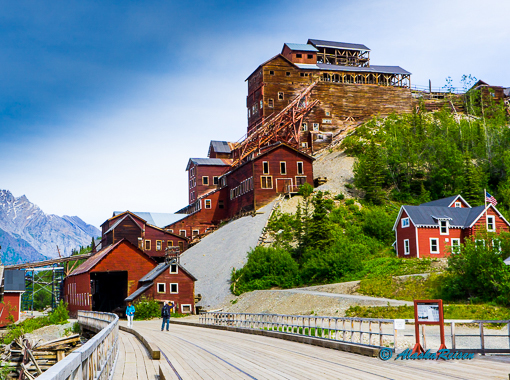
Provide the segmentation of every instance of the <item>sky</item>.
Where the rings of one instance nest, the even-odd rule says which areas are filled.
[[[187,204],[187,178],[185,169],[189,157],[206,157],[210,140],[238,141],[246,132],[246,78],[262,63],[280,52],[284,43],[306,43],[308,38],[366,44],[371,50],[371,64],[396,65],[412,72],[412,85],[442,87],[450,76],[457,87],[463,75],[472,75],[490,84],[510,87],[510,22],[510,1],[362,1],[324,0],[320,2],[300,1],[113,1],[0,1],[0,189],[10,190],[14,196],[25,195],[46,213],[76,216],[98,227],[116,211],[174,212]]]

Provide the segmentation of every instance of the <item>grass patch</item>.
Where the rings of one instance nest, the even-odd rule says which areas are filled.
[[[358,292],[368,296],[379,297],[412,301],[415,299],[433,299],[438,297],[437,290],[441,277],[436,274],[432,274],[425,278],[420,276],[403,279],[390,276],[385,276],[373,278],[369,278],[361,280]]]
[[[494,306],[487,304],[473,305],[452,304],[448,305],[444,305],[444,319],[451,319],[484,320],[510,320],[510,308]],[[360,306],[351,306],[346,312],[347,317],[373,318],[394,319],[414,319],[414,306],[401,306],[372,307]]]

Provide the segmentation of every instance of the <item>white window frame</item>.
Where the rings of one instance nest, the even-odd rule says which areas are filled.
[[[210,199],[205,199],[205,209],[211,209],[212,207],[212,200]]]
[[[179,284],[177,283],[170,283],[169,286],[169,290],[170,294],[178,294],[179,292]],[[177,291],[173,292],[172,291],[172,285],[175,285],[177,287]]]
[[[320,124],[318,123],[313,123],[313,131],[319,131],[320,129]]]
[[[449,235],[449,221],[447,220],[441,220],[440,219],[439,224],[440,235]],[[443,228],[442,223],[446,223],[445,228],[446,226],[446,232],[443,232],[442,229]]]
[[[192,236],[198,236],[200,234],[199,230],[195,230],[197,229],[193,230],[192,231]],[[196,231],[196,235],[195,233]]]
[[[267,161],[263,161],[262,164],[262,168],[263,174],[270,174],[269,162]],[[267,172],[265,171],[265,167],[267,164]]]
[[[192,306],[191,304],[182,304],[180,305],[181,311],[181,313],[188,313],[192,314],[193,311]],[[188,308],[189,308],[189,311],[186,311],[183,309]]]
[[[169,268],[169,274],[177,274],[179,273],[178,266],[179,268],[178,264],[171,264]],[[175,267],[175,271],[172,271],[172,268]]]
[[[273,189],[273,180],[272,176],[261,176],[261,180],[260,185],[261,185],[261,189]],[[270,178],[271,183],[271,187],[263,187],[262,184],[263,186],[262,179],[263,177]],[[266,186],[267,184],[267,178],[266,180]]]
[[[452,238],[451,241],[451,250],[452,254],[456,254],[460,253],[461,249],[460,242],[460,238]],[[454,244],[455,241],[458,244]]]
[[[497,238],[496,239],[492,239],[492,244],[493,248],[497,250],[497,251],[501,253],[502,251],[501,243],[501,239]]]
[[[219,177],[217,176],[213,176],[213,185],[218,185],[219,183]]]
[[[157,283],[157,287],[156,290],[158,294],[166,294],[166,283]],[[164,286],[163,287],[163,291],[160,291],[160,285]]]
[[[401,228],[406,228],[410,226],[410,222],[409,217],[405,217],[407,218],[402,218],[401,221]]]
[[[187,237],[186,234],[186,230],[179,230],[179,235],[183,237]],[[181,234],[181,232],[184,232],[184,234]]]
[[[300,162],[297,162],[297,174],[300,175],[304,174],[304,164],[301,160]],[[301,172],[300,169],[300,165],[301,167]]]
[[[301,127],[301,131],[305,132],[308,131],[308,127],[306,122],[303,122]]]
[[[476,247],[480,246],[485,247],[485,240],[483,239],[475,239],[475,247]]]
[[[162,251],[163,249],[163,241],[161,240],[156,240],[156,251]],[[158,247],[158,242],[159,244],[159,250]]]
[[[287,170],[286,161],[280,161],[280,173],[281,175],[285,175],[287,174]],[[282,165],[283,163],[283,168],[286,170],[282,171]]]
[[[209,176],[202,176],[202,185],[205,186],[209,186]],[[205,180],[207,181],[204,181]],[[205,183],[206,182],[208,183]]]
[[[429,238],[430,255],[431,254],[438,254],[440,253],[439,246],[439,239],[437,238]],[[436,251],[433,250],[433,241],[437,242],[436,243]]]
[[[301,147],[304,148],[308,148],[308,143],[306,142],[301,142]]]
[[[487,231],[490,232],[496,232],[496,219],[494,215],[487,215]],[[489,219],[492,220],[492,224],[493,228],[491,229],[489,229]]]
[[[458,202],[455,202],[455,208],[461,208],[462,207],[462,203],[460,201],[456,201]]]
[[[410,246],[409,239],[404,239],[404,255],[410,255]]]

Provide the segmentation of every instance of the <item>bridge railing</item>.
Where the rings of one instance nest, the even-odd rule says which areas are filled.
[[[200,314],[200,322],[204,324],[253,329],[260,329],[314,337],[373,347],[391,347],[397,350],[412,346],[415,341],[414,319],[406,319],[406,328],[402,330],[394,330],[394,319],[383,319],[344,317],[309,316],[276,314],[209,312]],[[510,353],[510,320],[493,321],[485,320],[445,320],[445,331],[447,347],[468,352],[487,353]],[[437,326],[431,326],[428,335],[422,325],[421,338],[422,345],[425,349],[427,345],[432,349],[439,347],[439,335]]]
[[[98,332],[94,336],[81,347],[74,351],[62,360],[54,365],[38,377],[38,380],[85,380],[108,379],[114,368],[118,353],[118,342],[119,330],[118,323],[119,319],[117,315],[109,313],[78,311],[78,321],[83,327]]]

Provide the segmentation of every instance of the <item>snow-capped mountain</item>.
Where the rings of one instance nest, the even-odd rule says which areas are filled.
[[[66,216],[60,217],[56,215],[46,214],[36,205],[30,202],[25,195],[16,198],[7,190],[0,190],[0,228],[5,234],[0,231],[2,257],[7,253],[9,247],[11,254],[5,260],[11,262],[15,261],[20,262],[33,261],[38,254],[51,258],[58,257],[57,245],[62,256],[67,256],[71,254],[72,250],[90,244],[92,237],[97,238],[101,234],[98,228],[86,223],[76,216]],[[15,259],[13,252],[17,253],[19,257]],[[10,239],[3,235],[10,234]]]

